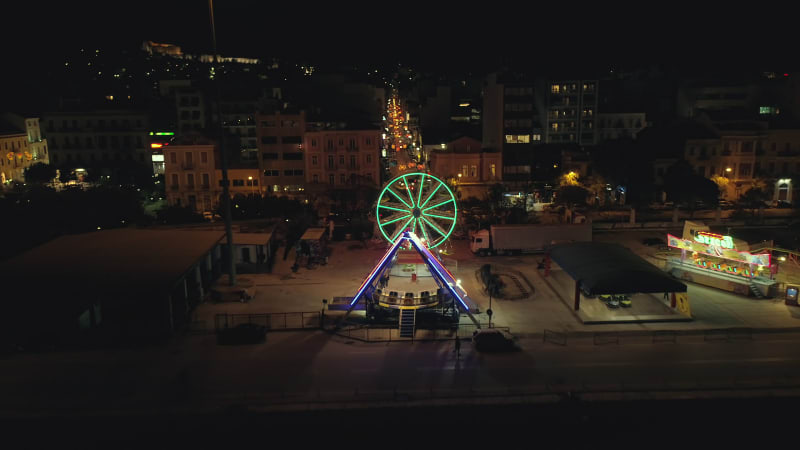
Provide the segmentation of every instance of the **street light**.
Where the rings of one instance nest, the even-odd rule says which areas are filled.
[[[253,182],[253,178],[252,176],[248,176],[248,180],[250,185],[252,189],[251,188],[253,195],[255,195],[255,186]]]
[[[724,170],[727,172],[732,172],[732,168],[730,167],[728,167]]]

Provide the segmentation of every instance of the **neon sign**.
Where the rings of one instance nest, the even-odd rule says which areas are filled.
[[[731,236],[725,236],[708,232],[698,231],[694,239],[695,241],[703,244],[708,245],[730,249],[734,249],[733,241]]]

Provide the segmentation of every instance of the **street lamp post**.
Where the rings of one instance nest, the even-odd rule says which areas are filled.
[[[216,79],[214,83],[216,88],[216,98],[215,100],[217,112],[221,166],[223,196],[223,210],[228,248],[229,282],[230,286],[236,286],[236,271],[233,252],[234,246],[232,228],[232,220],[231,215],[228,170],[228,164],[227,157],[224,146],[224,135],[222,125],[220,102],[221,93],[220,92],[219,79]],[[215,65],[219,62],[217,51],[213,7],[213,0],[209,0],[209,8],[212,33],[212,43]]]

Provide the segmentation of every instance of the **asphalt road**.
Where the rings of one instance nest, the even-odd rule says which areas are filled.
[[[522,339],[520,352],[505,354],[482,354],[465,341],[460,359],[455,356],[452,342],[365,343],[318,332],[271,332],[267,343],[247,346],[218,346],[211,335],[187,336],[168,346],[111,351],[93,351],[14,355],[0,360],[0,417],[95,413],[104,411],[145,413],[149,411],[215,411],[233,406],[272,408],[284,405],[330,404],[375,405],[379,402],[411,402],[445,398],[455,401],[472,401],[485,396],[503,397],[508,401],[523,394],[536,396],[544,402],[557,400],[566,391],[598,399],[618,391],[637,392],[667,390],[688,391],[718,389],[747,390],[754,387],[774,387],[777,382],[800,387],[800,357],[793,336],[775,336],[768,340],[721,342],[692,341],[673,343],[643,343],[595,345],[591,343],[571,343],[564,347],[531,339]]]

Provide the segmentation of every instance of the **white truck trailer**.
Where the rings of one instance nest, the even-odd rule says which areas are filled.
[[[491,254],[510,254],[543,252],[550,246],[562,243],[573,242],[586,242],[592,240],[592,224],[584,223],[582,224],[534,225],[492,225],[489,230],[484,229],[476,232],[471,239],[470,248],[473,253],[483,256]]]

